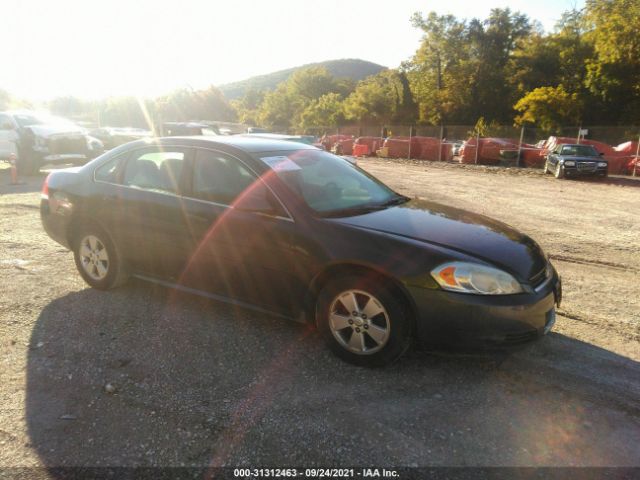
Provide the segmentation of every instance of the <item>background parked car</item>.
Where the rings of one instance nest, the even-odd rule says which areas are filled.
[[[195,135],[214,136],[220,135],[220,133],[216,127],[204,123],[192,122],[165,122],[162,126],[162,136],[191,136]]]
[[[10,143],[14,143],[18,155],[17,168],[23,174],[31,174],[36,172],[43,166],[47,164],[83,164],[102,153],[104,149],[103,143],[98,139],[87,134],[87,130],[68,120],[42,113],[30,111],[9,111],[0,113],[0,125],[2,129],[2,150],[11,148]]]
[[[571,177],[587,175],[606,177],[608,172],[608,163],[596,149],[592,145],[578,144],[559,144],[553,151],[548,154],[544,169],[545,173],[552,173],[559,179],[567,177]]]
[[[90,132],[91,136],[99,139],[104,144],[104,148],[108,150],[128,142],[150,137],[154,134],[148,130],[138,128],[102,127],[93,130]]]

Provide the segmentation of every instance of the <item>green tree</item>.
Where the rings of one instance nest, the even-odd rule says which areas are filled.
[[[438,16],[435,12],[431,12],[425,17],[418,13],[412,15],[411,22],[414,27],[422,30],[424,35],[419,48],[411,60],[403,64],[403,69],[406,73],[414,97],[419,107],[419,117],[421,121],[434,124],[447,122],[456,117],[455,112],[457,108],[464,109],[465,100],[459,98],[468,90],[468,86],[460,90],[456,90],[459,86],[456,81],[463,65],[468,59],[468,50],[466,46],[466,24],[451,15]]]
[[[341,95],[337,93],[327,93],[319,98],[311,101],[300,115],[301,123],[301,128],[318,127],[336,127],[343,123],[345,119],[343,101]]]
[[[338,91],[338,84],[335,78],[323,67],[311,67],[298,70],[291,75],[286,83],[287,88],[290,94],[295,97],[301,97],[303,101],[308,102],[319,98],[326,94]]]
[[[559,129],[562,125],[575,124],[580,110],[577,93],[569,93],[561,86],[555,87],[539,87],[530,92],[518,101],[514,108],[520,113],[515,120],[517,125],[522,125],[526,123],[534,124],[546,132],[549,133]]]
[[[640,119],[640,35],[640,3],[636,0],[587,0],[585,8],[585,20],[589,29],[587,36],[594,44],[594,58],[588,62],[586,84],[592,93],[604,103],[605,107],[602,112],[601,119],[607,121],[637,123]]]
[[[231,102],[231,106],[236,110],[238,119],[239,122],[255,126],[257,126],[259,122],[259,109],[264,99],[265,95],[264,91],[251,88],[250,87],[242,98]]]
[[[155,100],[155,108],[162,121],[216,120],[223,121],[232,121],[236,119],[236,112],[217,87],[212,86],[203,90],[181,89],[177,90]]]
[[[345,99],[345,113],[347,118],[362,123],[389,124],[394,122],[407,123],[414,122],[416,115],[416,109],[407,79],[403,73],[393,70],[386,70],[376,75],[367,78],[359,82],[354,92]]]
[[[300,109],[301,101],[292,94],[287,87],[286,83],[282,83],[272,92],[266,94],[259,110],[258,118],[261,125],[272,128],[277,127],[288,129],[292,125],[292,121],[297,115]]]
[[[440,16],[432,11],[426,18],[416,13],[412,18],[413,26],[422,30],[424,34],[421,44],[413,58],[403,66],[407,73],[414,96],[419,105],[420,120],[431,124],[461,122],[468,122],[483,115],[492,120],[509,122],[513,114],[512,106],[514,97],[510,83],[507,79],[510,73],[508,67],[509,61],[524,39],[528,37],[534,29],[527,16],[507,9],[492,9],[489,17],[483,21],[475,19],[467,23],[449,15]]]

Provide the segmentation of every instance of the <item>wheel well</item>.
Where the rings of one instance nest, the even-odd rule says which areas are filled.
[[[383,284],[393,293],[394,297],[400,299],[414,327],[416,318],[415,311],[415,306],[407,292],[397,280],[385,273],[366,266],[354,264],[339,264],[328,267],[313,279],[309,288],[305,302],[305,313],[307,321],[315,324],[316,320],[316,302],[318,295],[327,284],[331,280],[348,275],[355,275],[367,277],[369,279]]]
[[[73,218],[69,224],[67,228],[67,240],[69,247],[73,250],[75,246],[76,237],[80,229],[88,225],[93,225],[98,227],[102,229],[101,225],[94,220],[82,215]]]

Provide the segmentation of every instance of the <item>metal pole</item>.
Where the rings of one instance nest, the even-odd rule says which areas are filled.
[[[479,141],[480,135],[478,131],[476,138],[476,143],[475,160],[475,164],[479,163],[478,162],[479,149],[480,147]]]
[[[519,167],[520,165],[520,160],[522,148],[523,139],[524,135],[524,125],[521,129],[521,133],[520,138],[518,153],[516,166]]]
[[[444,131],[443,125],[441,123],[440,134],[440,140],[439,145],[438,160],[439,162],[442,161],[442,143]]]
[[[632,176],[636,177],[636,173],[638,168],[638,163],[640,159],[639,157],[640,155],[640,137],[639,135],[637,148],[636,152],[636,156],[635,161],[633,165],[633,169]]]
[[[576,142],[578,144],[580,144],[581,130],[582,130],[581,125],[578,130],[578,134]]]
[[[410,126],[409,131],[409,139],[408,154],[408,158],[411,159],[411,153],[412,135],[413,128],[414,127]]]

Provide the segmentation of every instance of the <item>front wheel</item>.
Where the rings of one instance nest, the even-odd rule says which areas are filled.
[[[80,229],[74,244],[74,258],[78,271],[87,284],[96,289],[107,290],[125,283],[128,277],[124,269],[121,257],[107,233],[101,228],[97,226],[88,226]]]
[[[554,175],[556,179],[563,179],[565,176],[564,168],[559,162],[556,167],[555,174],[556,175]]]
[[[393,295],[390,289],[363,277],[346,276],[329,283],[321,292],[318,298],[317,311],[318,328],[329,348],[340,358],[350,363],[363,366],[381,366],[391,363],[402,355],[409,347],[411,343],[412,324],[403,303]]]

